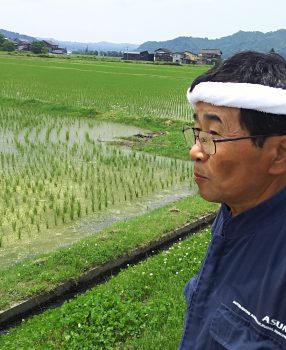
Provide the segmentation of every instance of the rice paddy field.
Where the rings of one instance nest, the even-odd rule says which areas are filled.
[[[181,66],[108,61],[69,56],[52,58],[0,54],[0,280],[5,281],[0,289],[1,310],[33,295],[49,290],[70,278],[74,278],[89,269],[120,257],[133,249],[146,245],[174,229],[200,217],[206,212],[214,211],[217,207],[192,196],[196,190],[192,183],[192,166],[181,130],[184,125],[191,122],[192,111],[186,100],[186,90],[194,78],[210,67],[203,66]],[[87,349],[135,348],[156,349],[153,324],[158,335],[162,327],[161,319],[175,311],[163,305],[173,305],[172,299],[177,296],[167,294],[169,280],[164,276],[165,270],[158,266],[166,263],[166,255],[156,268],[166,283],[153,291],[147,311],[140,308],[145,305],[145,299],[130,303],[125,297],[118,311],[112,302],[105,307],[99,324],[90,324],[90,333],[100,335],[103,339],[94,341],[74,331],[85,323],[77,320],[75,325],[66,324],[71,333],[59,331],[52,340],[23,344],[23,349],[50,349],[54,348]],[[174,260],[172,274],[187,268],[185,279],[196,273],[209,239],[209,234],[197,237],[199,250],[195,249],[185,268],[178,266],[182,259]],[[152,278],[153,274],[142,264],[133,292],[130,272],[119,284],[133,295],[135,299],[141,283],[151,290],[152,283],[145,280],[146,275]],[[182,309],[166,329],[164,341],[172,350],[178,342],[183,315]],[[19,349],[17,329],[7,339],[8,349]],[[126,325],[135,322],[127,333],[122,331],[118,318],[124,318]],[[46,332],[42,324],[31,326],[31,332]],[[113,301],[115,292],[107,283],[106,287]],[[140,311],[144,312],[144,323],[137,322]],[[180,293],[185,280],[180,280],[176,293]],[[86,317],[67,311],[67,317]],[[155,297],[161,293],[165,295],[163,303]],[[5,347],[6,335],[1,335],[0,343]],[[83,298],[74,302],[81,310]],[[144,333],[153,334],[146,344]],[[169,337],[175,329],[176,336],[171,343]],[[120,331],[121,339],[113,338]]]
[[[122,217],[122,208],[133,208],[136,203],[144,203],[147,208],[157,194],[161,199],[173,193],[190,194],[191,163],[185,160],[170,158],[110,145],[110,141],[150,132],[145,119],[161,120],[165,123],[182,123],[191,119],[191,109],[186,101],[185,92],[190,82],[204,68],[97,61],[85,61],[77,59],[69,59],[22,57],[0,55],[0,175],[0,265],[4,266],[30,255],[70,243],[82,237],[83,232],[74,225],[84,218],[98,218],[95,226],[107,218],[112,212]],[[121,122],[128,119],[128,125],[113,122],[114,117],[119,115]],[[88,234],[95,228],[89,227],[84,234]],[[136,121],[137,126],[132,125],[132,120]]]
[[[188,121],[191,115],[191,110],[186,101],[186,90],[192,80],[207,68],[203,66],[181,66],[157,65],[99,61],[86,61],[51,58],[47,59],[39,59],[24,57],[0,57],[1,77],[0,85],[1,97],[23,100],[38,100],[63,106],[86,107],[93,108],[98,111],[121,111],[128,114],[161,118],[177,119]]]

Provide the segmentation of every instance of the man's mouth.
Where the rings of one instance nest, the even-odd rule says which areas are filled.
[[[207,177],[197,172],[194,172],[194,176],[198,178],[203,178],[207,179]]]
[[[208,179],[207,177],[197,172],[194,172],[194,180],[197,181],[203,181]]]

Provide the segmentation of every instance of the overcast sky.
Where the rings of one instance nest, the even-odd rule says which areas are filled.
[[[63,40],[86,42],[94,42],[105,41],[117,43],[129,43],[140,44],[146,41],[157,41],[173,39],[179,36],[186,36],[216,38],[230,35],[240,30],[268,32],[286,28],[286,0],[197,0],[0,0],[0,28],[33,36]]]

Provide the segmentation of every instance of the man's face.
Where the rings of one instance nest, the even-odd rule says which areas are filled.
[[[204,153],[200,145],[199,141],[191,148],[190,153],[191,158],[194,162],[194,178],[198,185],[201,196],[208,201],[217,202],[224,202],[230,206],[234,214],[254,206],[264,199],[264,195],[268,192],[272,179],[268,172],[268,170],[271,160],[271,155],[267,147],[267,140],[263,148],[256,147],[250,139],[216,143],[216,153],[213,155],[208,155]],[[239,121],[240,115],[240,109],[227,107],[218,107],[207,103],[197,102],[195,110],[195,128],[214,134],[216,138],[234,138],[244,136],[249,136],[248,131],[242,128]]]

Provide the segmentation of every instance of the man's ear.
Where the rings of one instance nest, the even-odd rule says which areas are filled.
[[[274,158],[270,169],[269,169],[271,174],[274,175],[286,174],[286,136],[282,136],[278,141],[276,145],[276,151],[275,158]]]

